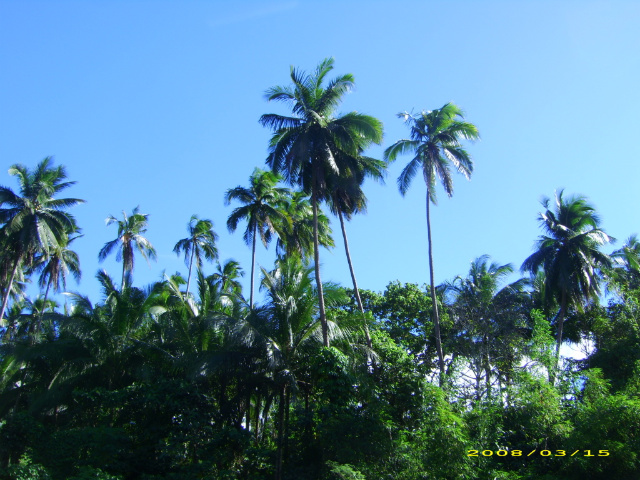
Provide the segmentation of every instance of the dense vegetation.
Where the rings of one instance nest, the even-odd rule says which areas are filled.
[[[428,479],[635,479],[640,466],[640,244],[634,236],[609,256],[601,248],[611,241],[588,199],[559,192],[543,203],[537,249],[520,267],[525,276],[507,284],[515,269],[479,255],[465,274],[435,286],[430,220],[439,182],[449,196],[453,193],[452,168],[469,177],[474,164],[461,142],[478,138],[478,131],[454,104],[416,115],[402,114],[411,136],[386,148],[383,161],[366,157],[366,148],[382,141],[382,124],[375,118],[354,112],[334,117],[341,98],[354,84],[350,74],[327,80],[334,62],[325,59],[311,75],[292,68],[290,86],[268,89],[267,98],[290,106],[291,115],[265,114],[260,123],[273,130],[267,161],[270,171],[254,170],[248,185],[229,189],[223,198],[234,207],[226,223],[231,232],[244,227],[243,239],[252,250],[249,294],[241,288],[242,267],[235,261],[220,262],[212,220],[191,216],[184,239],[176,232],[175,254],[184,255],[186,272],[142,288],[134,283],[135,256],[155,260],[156,252],[146,233],[149,216],[138,211],[107,219],[118,227],[115,238],[98,250],[101,260],[115,253],[123,272],[97,272],[103,295],[98,304],[67,287],[68,276],[80,277],[80,263],[71,243],[82,233],[70,210],[83,200],[63,197],[73,185],[64,169],[46,158],[32,170],[19,164],[9,168],[20,188],[0,187],[0,287],[2,295],[0,358],[0,478],[13,479]],[[426,182],[430,283],[422,286],[393,281],[380,293],[359,289],[349,252],[345,221],[366,209],[363,180],[382,177],[386,164],[405,154],[413,155],[397,182],[403,195],[418,172]],[[353,283],[349,288],[321,281],[320,247],[334,247],[333,233],[322,205],[338,218]],[[276,240],[274,269],[255,272],[256,241],[266,246]],[[561,345],[567,341],[593,344],[587,358],[579,361],[561,357]],[[41,294],[35,299],[24,294],[29,281],[37,281]],[[69,304],[63,308],[50,298],[65,289]],[[257,302],[256,283],[264,295]]]

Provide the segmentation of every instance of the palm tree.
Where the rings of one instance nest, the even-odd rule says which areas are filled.
[[[276,245],[276,252],[279,257],[298,256],[305,263],[313,253],[314,231],[314,222],[313,209],[308,195],[303,192],[293,191],[284,198],[283,210],[286,216],[274,225],[278,238]],[[318,240],[320,245],[326,248],[335,247],[332,235],[332,231],[328,219],[320,209],[318,215]]]
[[[451,173],[452,165],[468,179],[474,168],[469,154],[461,145],[461,139],[475,140],[479,138],[478,129],[472,124],[464,121],[463,113],[459,107],[451,103],[447,103],[442,108],[431,111],[423,111],[419,114],[411,115],[406,112],[398,114],[410,126],[411,138],[398,141],[384,151],[384,158],[389,161],[394,161],[399,154],[413,153],[415,157],[405,166],[398,179],[400,194],[405,195],[417,171],[421,168],[426,185],[426,214],[428,234],[428,250],[430,277],[430,285],[433,308],[433,316],[440,370],[441,384],[444,371],[444,357],[441,344],[440,323],[435,289],[430,214],[430,203],[437,204],[436,185],[438,178],[449,198],[453,193],[453,183]]]
[[[599,228],[600,220],[594,209],[583,196],[572,196],[567,199],[563,197],[563,189],[555,194],[555,205],[552,207],[550,198],[544,198],[542,202],[545,212],[540,214],[540,223],[545,233],[536,242],[536,251],[526,259],[522,265],[521,270],[535,275],[541,269],[545,274],[544,292],[550,303],[555,300],[560,307],[556,319],[557,331],[556,364],[558,360],[562,340],[563,324],[568,308],[573,306],[579,309],[590,300],[596,298],[600,292],[598,269],[611,266],[611,259],[599,250],[601,246],[612,241],[612,238]]]
[[[344,219],[351,220],[353,214],[366,212],[367,200],[361,187],[364,180],[367,176],[379,181],[383,181],[386,168],[385,162],[367,157],[358,157],[358,168],[354,175],[346,177],[337,175],[330,178],[330,185],[327,199],[331,212],[339,218],[341,227],[347,260],[354,288],[354,294],[359,308],[363,316],[365,336],[368,348],[372,347],[371,341],[363,307],[351,258]]]
[[[331,174],[347,175],[356,169],[356,158],[361,150],[373,143],[380,143],[382,139],[382,123],[373,117],[353,112],[340,116],[334,116],[343,96],[353,88],[354,80],[351,74],[341,75],[322,86],[326,76],[333,68],[334,58],[327,58],[320,63],[313,74],[307,74],[291,67],[292,86],[275,86],[266,91],[267,101],[282,101],[290,106],[293,116],[284,116],[276,114],[261,115],[260,123],[275,130],[270,142],[267,163],[275,174],[282,173],[286,181],[292,185],[301,186],[303,191],[311,196],[314,219],[314,256],[316,283],[319,293],[319,307],[323,333],[323,341],[326,347],[329,341],[320,271],[318,227],[318,206],[326,197],[327,179]]]
[[[34,255],[39,254],[48,257],[51,250],[63,243],[67,232],[77,230],[75,218],[64,210],[85,201],[73,198],[54,198],[62,191],[76,183],[71,181],[65,181],[67,177],[64,166],[52,167],[52,157],[45,157],[32,173],[25,165],[15,164],[9,170],[9,174],[17,177],[21,191],[17,194],[7,187],[0,186],[0,206],[7,206],[0,209],[0,218],[2,243],[12,251],[11,265],[7,267],[7,282],[1,286],[4,294],[0,314],[0,319],[3,318],[16,274],[21,264],[31,265]]]
[[[283,444],[288,416],[284,414],[289,408],[291,392],[297,390],[301,380],[299,376],[308,364],[308,360],[322,344],[322,328],[317,314],[319,304],[317,299],[318,291],[313,288],[312,269],[302,265],[300,258],[295,256],[279,259],[276,263],[276,267],[271,273],[262,268],[263,279],[261,287],[267,291],[267,303],[262,307],[257,308],[237,325],[237,335],[246,344],[264,352],[263,359],[267,359],[267,369],[270,373],[273,385],[279,396],[277,449],[276,462],[276,478],[282,478],[283,466]],[[347,299],[342,289],[333,284],[325,284],[327,305],[332,306],[340,306],[345,304]],[[339,338],[345,334],[337,325],[332,323],[330,331],[331,338]]]
[[[470,354],[477,357],[477,363],[484,372],[487,397],[491,397],[491,362],[501,361],[508,369],[512,367],[515,359],[499,359],[500,355],[512,357],[513,348],[500,348],[517,331],[518,325],[524,322],[522,307],[525,296],[523,289],[529,281],[522,278],[501,287],[506,278],[514,272],[512,264],[500,265],[494,262],[489,263],[489,255],[483,255],[472,262],[467,277],[457,277],[452,281],[444,284],[445,291],[453,297],[452,309],[457,321],[461,323],[459,330],[464,333],[464,339],[469,347]],[[478,400],[480,397],[479,390],[476,386]]]
[[[238,278],[243,277],[245,273],[238,262],[232,259],[230,259],[222,264],[218,263],[217,267],[217,271],[210,276],[214,284],[218,284],[220,293],[233,294],[231,293],[240,294],[242,288],[241,284],[238,280]]]
[[[200,219],[194,214],[191,218],[187,226],[189,236],[178,241],[175,246],[173,251],[178,255],[183,251],[185,255],[185,263],[189,268],[186,291],[188,297],[193,264],[195,260],[198,269],[202,269],[203,256],[210,261],[218,259],[218,251],[215,243],[219,237],[213,230],[213,224],[211,220],[205,219]]]
[[[79,235],[74,237],[67,237],[56,247],[50,251],[50,257],[41,256],[35,263],[34,270],[41,271],[38,283],[41,288],[46,288],[44,298],[44,304],[46,305],[51,286],[55,292],[59,292],[62,288],[66,289],[66,279],[70,273],[78,283],[82,275],[81,274],[79,259],[78,254],[68,248],[70,244],[83,235]],[[44,309],[38,319],[36,331],[40,330]]]
[[[636,290],[640,285],[640,242],[636,234],[630,236],[622,247],[612,252],[611,257],[614,267],[608,270],[607,275],[609,282],[609,288],[617,291],[623,295],[627,289]]]
[[[151,259],[155,260],[157,257],[155,249],[149,241],[149,240],[142,235],[147,232],[148,214],[140,214],[138,205],[133,211],[130,217],[123,211],[123,220],[119,220],[111,215],[106,219],[106,226],[116,222],[118,226],[118,231],[117,236],[114,240],[107,242],[99,252],[99,260],[102,261],[112,252],[117,248],[116,261],[123,261],[123,267],[121,289],[124,290],[126,286],[126,279],[132,275],[134,264],[134,249],[137,249],[147,262]]]
[[[252,245],[251,285],[250,290],[250,306],[253,307],[254,301],[254,284],[256,239],[258,235],[266,249],[275,231],[275,223],[283,220],[286,216],[280,211],[284,196],[288,193],[287,189],[276,187],[279,178],[276,174],[256,168],[249,179],[250,188],[238,186],[227,191],[225,195],[225,202],[228,206],[233,199],[239,201],[244,205],[233,210],[227,221],[227,226],[230,232],[234,232],[242,219],[248,223],[243,237],[247,245]]]

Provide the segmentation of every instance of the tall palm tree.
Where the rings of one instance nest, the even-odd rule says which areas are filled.
[[[250,184],[249,188],[238,186],[227,191],[225,195],[225,202],[228,206],[232,200],[237,200],[244,205],[234,209],[227,221],[227,226],[230,232],[234,232],[241,220],[246,220],[247,226],[243,237],[246,244],[252,246],[251,284],[250,291],[250,306],[253,307],[254,301],[254,284],[256,240],[258,235],[266,249],[275,231],[275,223],[286,218],[280,209],[288,190],[276,186],[280,178],[276,174],[256,168],[249,179]]]
[[[332,174],[344,174],[355,169],[356,158],[360,151],[373,143],[380,143],[382,139],[382,123],[373,117],[354,112],[339,116],[334,115],[345,94],[353,88],[354,80],[351,74],[342,75],[323,85],[326,76],[333,68],[334,58],[327,58],[320,63],[312,74],[307,74],[291,67],[292,86],[276,86],[266,90],[267,101],[282,101],[290,106],[293,116],[266,114],[261,116],[260,123],[274,130],[270,143],[267,163],[274,173],[282,173],[288,184],[301,186],[304,192],[311,195],[314,218],[314,256],[316,283],[319,293],[319,308],[325,346],[329,344],[328,332],[320,272],[318,226],[318,206],[326,197],[327,178]]]
[[[189,236],[178,241],[174,248],[174,252],[179,255],[183,251],[185,255],[185,263],[189,268],[186,291],[188,297],[193,264],[195,260],[198,269],[202,269],[203,257],[210,261],[218,260],[218,251],[215,244],[219,236],[213,230],[213,224],[211,220],[205,219],[200,219],[194,214],[191,218],[187,226]]]
[[[63,210],[84,202],[84,200],[72,198],[55,198],[57,194],[76,183],[72,181],[66,181],[67,175],[64,166],[52,167],[52,157],[47,157],[39,163],[33,172],[21,164],[14,164],[9,170],[10,175],[17,177],[21,191],[17,194],[7,187],[0,186],[0,215],[0,236],[3,244],[13,252],[10,265],[7,269],[7,282],[1,286],[4,294],[0,314],[0,319],[3,318],[15,277],[21,263],[28,267],[37,253],[48,257],[51,249],[58,247],[66,237],[66,233],[77,229],[74,217]]]
[[[386,163],[369,157],[358,157],[357,169],[352,176],[334,176],[330,177],[327,201],[331,212],[339,218],[347,260],[352,280],[356,300],[364,320],[364,328],[367,345],[371,349],[372,344],[369,334],[368,326],[364,317],[364,310],[351,258],[344,219],[351,220],[353,214],[365,212],[367,205],[367,199],[361,187],[365,178],[369,177],[382,182],[386,169]]]
[[[522,265],[521,270],[535,275],[541,269],[545,274],[545,294],[549,299],[550,304],[554,299],[560,307],[556,319],[557,332],[556,363],[558,358],[562,341],[563,324],[568,308],[573,306],[579,309],[590,300],[596,298],[600,292],[598,269],[611,266],[611,259],[599,250],[601,246],[614,240],[600,228],[600,218],[584,196],[572,196],[565,199],[561,190],[556,193],[554,206],[549,198],[544,198],[542,202],[545,212],[540,214],[540,224],[545,234],[540,236],[536,244],[536,251],[526,259]]]
[[[121,289],[125,290],[127,277],[131,277],[134,266],[134,253],[136,248],[147,262],[151,259],[155,260],[157,256],[155,249],[148,239],[142,235],[147,232],[148,219],[149,215],[139,213],[139,205],[133,211],[130,217],[123,211],[123,220],[119,220],[111,215],[106,220],[107,226],[113,223],[118,224],[118,231],[117,236],[114,240],[107,242],[99,252],[99,260],[102,261],[112,252],[117,248],[116,261],[123,261],[123,267]]]
[[[451,173],[452,166],[468,179],[473,171],[473,164],[470,156],[461,144],[461,139],[474,140],[479,138],[478,129],[472,124],[464,121],[462,109],[451,103],[447,103],[442,108],[413,115],[406,112],[398,114],[410,128],[410,139],[401,139],[385,150],[384,158],[389,161],[394,161],[398,155],[408,153],[414,154],[413,159],[405,166],[398,179],[400,194],[405,195],[417,171],[421,168],[426,185],[426,213],[428,236],[428,251],[431,295],[433,306],[433,316],[440,370],[440,378],[442,384],[444,371],[444,357],[441,343],[440,322],[435,289],[430,214],[430,203],[437,204],[436,185],[438,178],[447,194],[450,198],[453,193],[453,183]]]

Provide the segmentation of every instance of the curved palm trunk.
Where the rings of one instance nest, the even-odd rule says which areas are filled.
[[[363,317],[363,322],[366,341],[369,348],[372,348],[372,344],[366,319],[355,275],[351,259],[347,236],[343,216],[341,210],[338,209],[338,215],[341,225],[346,254],[354,289],[356,300],[359,308]]]
[[[254,299],[254,282],[255,260],[256,244],[257,226],[257,222],[254,226],[253,231],[252,254],[251,278],[250,293],[250,309],[253,309]]]
[[[430,217],[430,192],[429,187],[427,184],[426,207],[426,215],[428,231],[428,252],[430,276],[430,289],[432,301],[434,326],[435,329],[436,345],[438,356],[440,372],[439,379],[439,385],[443,386],[445,369],[444,364],[444,358],[441,343],[440,322],[434,283],[433,255],[432,250],[432,243]]]
[[[20,262],[21,256],[20,254],[16,259],[15,262],[10,279],[5,292],[2,305],[2,308],[0,312],[0,321],[4,318],[5,311],[8,303],[8,299],[12,288],[13,281],[14,281],[18,266]]]
[[[318,221],[317,189],[316,182],[317,176],[314,168],[312,183],[312,203],[313,213],[314,243],[314,252],[315,274],[317,286],[319,303],[320,317],[323,339],[323,344],[325,347],[329,347],[328,331],[328,326],[326,318],[324,299],[323,295],[323,291],[320,274],[319,259]]]

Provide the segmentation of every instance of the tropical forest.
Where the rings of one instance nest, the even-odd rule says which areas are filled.
[[[74,213],[93,198],[76,198],[74,174],[58,156],[9,165],[0,190],[0,480],[158,480],[162,479],[279,480],[631,480],[640,478],[640,240],[631,232],[608,232],[587,193],[549,188],[530,221],[539,233],[528,256],[506,263],[478,250],[468,269],[445,281],[436,281],[438,269],[448,261],[434,241],[440,199],[455,201],[454,184],[474,177],[474,152],[482,130],[456,102],[424,106],[397,114],[406,136],[383,140],[383,122],[367,113],[342,110],[346,96],[356,85],[352,73],[336,73],[332,57],[307,70],[293,66],[277,86],[266,85],[264,111],[258,122],[270,135],[263,162],[243,173],[246,182],[212,194],[216,200],[196,212],[184,212],[185,230],[172,232],[173,256],[183,262],[181,269],[146,285],[135,276],[148,262],[163,262],[149,230],[154,216],[135,204],[105,219],[111,240],[94,247],[94,256],[106,264],[96,272],[84,271],[74,247],[84,233]],[[419,189],[425,209],[409,212],[415,223],[426,227],[421,257],[414,260],[423,282],[397,280],[391,270],[384,290],[368,289],[349,248],[350,221],[367,215],[367,188],[384,180],[391,165],[401,165],[401,173],[384,187],[403,197]],[[341,284],[323,277],[323,256],[331,250],[343,258],[352,280]],[[249,253],[247,263],[231,259],[218,243],[223,228]],[[81,274],[100,284],[96,299],[77,288]],[[270,251],[271,264],[256,261],[256,253]]]

